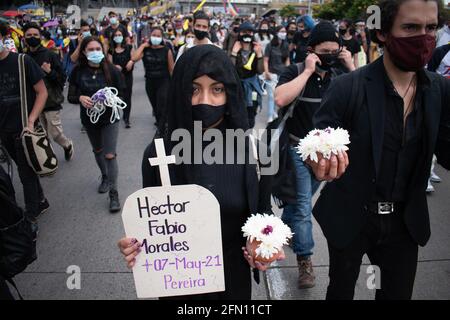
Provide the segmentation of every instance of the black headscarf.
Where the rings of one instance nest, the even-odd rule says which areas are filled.
[[[246,106],[241,83],[235,68],[231,61],[224,51],[212,45],[201,45],[192,48],[182,55],[177,62],[173,73],[165,116],[165,124],[163,128],[163,135],[167,141],[170,140],[170,135],[175,129],[182,128],[186,129],[192,133],[193,129],[192,106],[193,81],[197,78],[206,75],[215,80],[222,83],[225,87],[227,100],[225,118],[225,125],[227,129],[240,129],[247,130],[249,126]]]

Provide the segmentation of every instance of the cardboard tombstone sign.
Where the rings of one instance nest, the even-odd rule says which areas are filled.
[[[162,139],[155,139],[157,158],[149,159],[151,166],[159,166],[162,186],[141,189],[128,197],[123,208],[122,215],[126,236],[130,238],[136,238],[142,245],[142,251],[136,258],[136,262],[133,268],[134,279],[138,298],[148,298],[185,295],[225,291],[220,214],[220,209],[218,201],[210,191],[198,185],[187,185],[171,186],[168,165],[175,163],[175,156],[166,156]]]

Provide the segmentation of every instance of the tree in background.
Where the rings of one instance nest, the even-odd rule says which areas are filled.
[[[285,17],[291,17],[296,16],[298,15],[298,11],[294,6],[290,5],[287,5],[282,8],[281,8],[279,12],[280,16]]]
[[[366,11],[368,7],[374,4],[377,4],[377,0],[334,0],[334,1],[321,5],[317,5],[313,7],[313,16],[317,18],[329,20],[339,20],[345,18],[356,19],[361,18],[365,18],[367,15]]]

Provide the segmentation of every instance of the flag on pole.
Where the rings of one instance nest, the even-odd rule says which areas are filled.
[[[202,9],[202,8],[206,2],[206,0],[203,0],[197,7],[193,12],[194,13]]]
[[[239,12],[236,6],[232,4],[230,0],[228,0],[228,13],[232,15],[234,17],[238,15],[239,13]]]

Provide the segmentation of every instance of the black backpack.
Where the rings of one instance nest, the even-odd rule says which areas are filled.
[[[33,232],[30,221],[25,217],[24,212],[17,204],[15,198],[15,193],[9,176],[0,165],[0,206],[1,210],[0,217],[0,277],[2,277],[15,286],[12,281],[13,277],[25,270],[27,266],[37,258],[36,253],[36,234]]]

